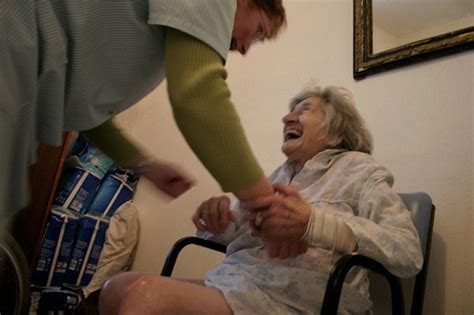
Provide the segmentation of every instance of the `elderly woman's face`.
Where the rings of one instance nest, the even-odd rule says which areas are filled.
[[[325,139],[322,135],[322,128],[325,118],[320,97],[309,97],[296,105],[293,110],[283,117],[284,129],[284,136],[282,148],[283,153],[297,166],[302,166],[307,161],[327,147],[327,143]]]

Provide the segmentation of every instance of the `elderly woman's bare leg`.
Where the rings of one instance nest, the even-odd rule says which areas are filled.
[[[169,314],[173,313],[177,314],[181,313],[204,314],[233,314],[223,296],[219,290],[205,287],[195,283],[163,277],[137,273],[125,273],[114,277],[105,283],[101,293],[99,306],[101,314]]]

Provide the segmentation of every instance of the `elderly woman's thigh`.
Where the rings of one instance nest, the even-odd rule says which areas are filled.
[[[195,283],[157,276],[147,275],[142,275],[128,287],[121,303],[121,311],[125,314],[140,311],[144,313],[153,313],[160,314],[181,313],[204,314],[233,314],[224,297],[219,290],[213,288],[209,288]]]

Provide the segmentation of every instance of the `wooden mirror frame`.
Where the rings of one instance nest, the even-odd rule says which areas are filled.
[[[356,80],[365,78],[367,76],[418,62],[427,60],[467,50],[474,49],[474,26],[469,27],[451,32],[420,40],[398,47],[376,53],[373,53],[372,3],[372,0],[354,0],[354,16],[353,69],[353,75]]]

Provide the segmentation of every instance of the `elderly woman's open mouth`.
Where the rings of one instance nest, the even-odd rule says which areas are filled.
[[[286,142],[290,140],[293,140],[298,139],[303,135],[303,131],[300,130],[295,128],[286,128],[284,132],[284,141]]]

